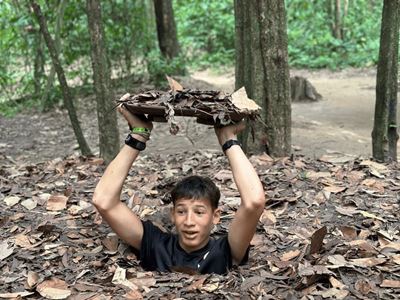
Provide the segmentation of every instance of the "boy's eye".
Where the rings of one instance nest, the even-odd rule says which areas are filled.
[[[181,215],[185,213],[185,211],[183,210],[177,210],[177,213]]]
[[[199,215],[202,215],[206,212],[202,211],[195,211],[195,213]]]

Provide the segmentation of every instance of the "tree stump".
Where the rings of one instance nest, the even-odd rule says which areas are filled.
[[[291,98],[292,102],[313,102],[322,100],[322,96],[317,92],[315,88],[306,78],[299,76],[295,76],[290,78]]]

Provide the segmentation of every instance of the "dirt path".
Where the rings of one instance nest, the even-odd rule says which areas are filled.
[[[309,79],[323,97],[323,101],[312,103],[292,103],[292,143],[295,149],[309,157],[319,157],[325,154],[344,154],[354,156],[368,156],[372,155],[371,144],[371,134],[373,126],[373,120],[375,101],[375,87],[376,75],[374,70],[365,70],[350,69],[337,72],[332,72],[324,70],[311,72],[303,70],[297,70],[291,71],[291,76],[298,75]],[[194,79],[202,80],[213,84],[217,87],[229,92],[234,89],[234,76],[233,71],[223,76],[214,75],[207,72],[198,72],[193,75]]]
[[[371,70],[347,70],[339,72],[317,71],[313,72],[297,70],[291,72],[291,75],[301,75],[307,77],[324,97],[323,101],[316,103],[294,103],[292,111],[293,128],[292,133],[292,143],[296,151],[310,157],[318,157],[324,154],[347,154],[355,156],[371,156],[370,134],[372,130],[375,95],[375,73]],[[7,159],[22,161],[41,161],[66,156],[76,151],[77,146],[65,111],[56,110],[49,113],[41,114],[34,112],[19,114],[13,118],[0,117],[0,160]],[[148,153],[173,153],[198,149],[212,149],[220,151],[212,127],[196,124],[192,119],[184,118],[178,118],[181,129],[177,136],[171,136],[168,131],[168,124],[156,123],[154,132],[148,147]],[[234,71],[225,71],[223,75],[215,75],[209,71],[195,72],[191,77],[180,80],[184,86],[203,89],[219,89],[231,92],[234,87]],[[95,112],[90,109],[95,106],[93,96],[76,103],[80,114],[80,118],[85,135],[94,152],[98,152],[98,132]],[[120,140],[123,141],[127,131],[124,120],[120,119]]]

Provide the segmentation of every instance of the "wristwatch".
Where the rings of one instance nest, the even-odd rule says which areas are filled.
[[[135,138],[130,134],[128,134],[125,140],[125,144],[133,148],[134,149],[141,151],[145,149],[146,147],[146,143],[143,142],[138,140]]]
[[[224,153],[228,150],[228,149],[234,145],[237,145],[241,146],[241,144],[238,140],[234,140],[232,139],[227,141],[223,144],[222,149]]]

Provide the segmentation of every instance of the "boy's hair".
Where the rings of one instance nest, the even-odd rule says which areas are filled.
[[[176,185],[171,192],[171,197],[174,207],[176,201],[183,198],[190,199],[205,199],[209,200],[213,209],[217,209],[219,204],[220,194],[220,190],[209,178],[195,175],[185,178],[176,184]]]

